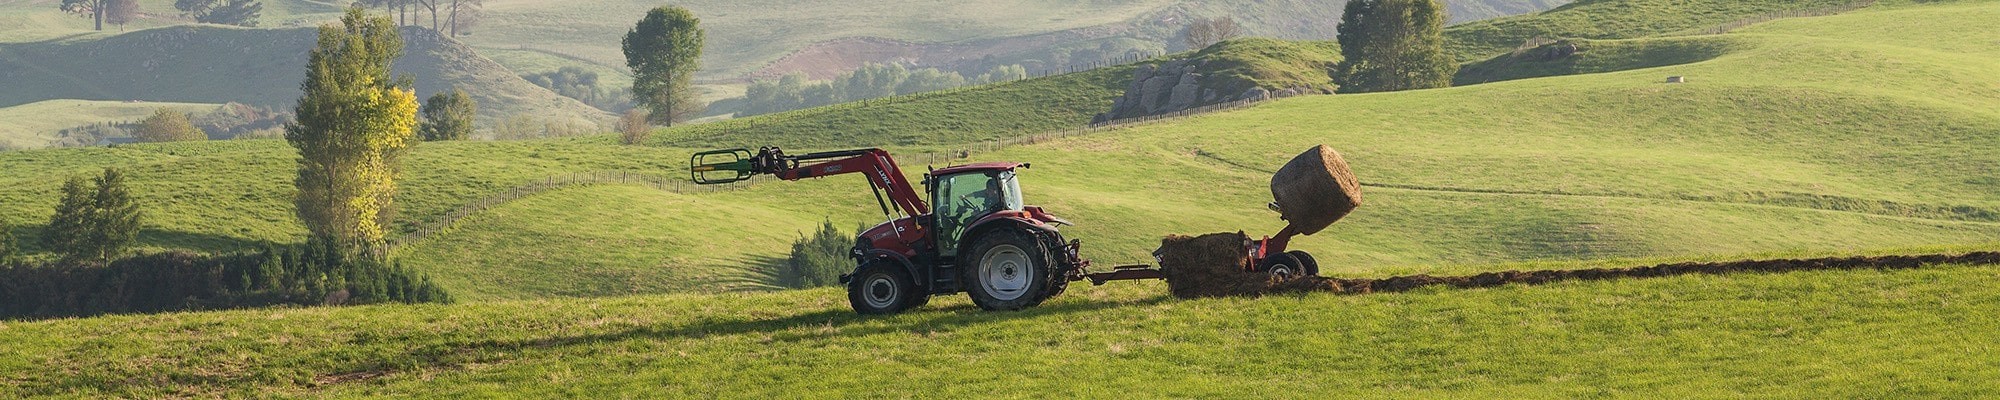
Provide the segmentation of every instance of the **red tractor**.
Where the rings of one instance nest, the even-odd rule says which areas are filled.
[[[1084,274],[1090,263],[1079,256],[1079,241],[1065,239],[1056,227],[1070,223],[1024,201],[1016,171],[1030,167],[1028,163],[994,162],[959,165],[931,171],[923,176],[924,194],[915,190],[888,152],[877,148],[790,155],[775,147],[764,147],[753,153],[745,148],[697,153],[691,157],[692,178],[697,184],[735,183],[764,173],[787,181],[852,173],[865,174],[888,221],[860,233],[851,254],[857,269],[842,276],[852,308],[862,314],[890,314],[926,304],[931,296],[965,291],[976,305],[987,310],[1015,310],[1034,306],[1064,291],[1070,282],[1089,279],[1096,285],[1112,280],[1161,278],[1160,271],[1143,266],[1121,266],[1109,273]],[[1247,254],[1257,270],[1283,274],[1317,272],[1310,258],[1301,252],[1284,252],[1283,245],[1291,235],[1283,232],[1280,237],[1252,242]]]

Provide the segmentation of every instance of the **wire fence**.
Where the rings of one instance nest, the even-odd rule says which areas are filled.
[[[1722,34],[1753,25],[1780,19],[1825,16],[1838,14],[1872,6],[1876,4],[1878,0],[1857,0],[1844,4],[1793,10],[1775,11],[1744,18],[1704,29],[1694,32],[1698,35],[1715,35]]]

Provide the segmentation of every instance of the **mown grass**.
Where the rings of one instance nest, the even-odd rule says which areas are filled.
[[[915,396],[1023,398],[1036,397],[1573,397],[1584,396],[1743,397],[1956,397],[1990,393],[1997,378],[1991,346],[1999,337],[2000,274],[1993,267],[1938,266],[1915,270],[1697,276],[1353,296],[1314,295],[1189,301],[1166,298],[1163,285],[1146,281],[1076,289],[1044,306],[1020,312],[980,312],[959,296],[938,299],[925,308],[892,317],[859,317],[846,310],[837,289],[735,295],[673,296],[207,312],[0,324],[0,394],[11,396],[542,397],[890,397]]]

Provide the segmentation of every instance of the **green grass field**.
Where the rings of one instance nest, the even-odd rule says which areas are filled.
[[[844,227],[879,219],[858,177],[759,183],[741,190],[687,195],[620,185],[565,188],[502,205],[397,253],[406,264],[434,275],[462,304],[194,312],[0,324],[0,396],[551,397],[1112,397],[1975,397],[1995,391],[2000,268],[1964,266],[1904,270],[1703,276],[1356,296],[1307,295],[1252,299],[1174,300],[1157,281],[1076,288],[1040,308],[1010,313],[979,312],[961,296],[947,296],[916,312],[884,318],[854,317],[838,289],[729,294],[758,287],[754,268],[782,255],[791,238],[826,219]],[[973,159],[1032,161],[1023,178],[1029,200],[1080,224],[1067,230],[1101,266],[1143,261],[1164,233],[1275,232],[1282,223],[1264,209],[1269,172],[1295,152],[1323,142],[1341,149],[1367,186],[1363,208],[1324,233],[1296,240],[1335,276],[1447,273],[1782,256],[1993,249],[2000,232],[2000,168],[2000,59],[2000,1],[1893,3],[1838,16],[1779,20],[1715,38],[1593,42],[1585,65],[1549,73],[1539,65],[1495,65],[1494,76],[1568,74],[1435,90],[1291,98],[1245,109],[978,154]],[[0,152],[0,214],[31,239],[49,212],[59,178],[114,164],[133,168],[134,191],[153,214],[141,241],[151,248],[227,249],[258,241],[297,241],[303,233],[289,213],[290,150],[277,140]],[[517,142],[429,143],[411,153],[401,226],[437,219],[458,204],[557,173],[611,169],[680,176],[691,136],[670,129],[654,147],[617,146],[609,136]],[[1000,134],[981,126],[930,139],[890,134],[804,139],[801,150],[880,143],[906,155]],[[1667,66],[1645,49],[1679,40],[1723,40],[1725,51]],[[942,105],[909,115],[863,108],[900,121],[965,118]],[[997,100],[927,100],[991,108]],[[773,140],[716,132],[716,140]],[[1686,84],[1659,83],[1669,74],[1689,77]]]
[[[758,294],[640,296],[609,299],[202,312],[0,324],[0,394],[13,396],[252,397],[903,397],[1477,397],[1974,397],[1997,390],[1993,343],[2000,337],[1994,306],[2000,297],[2000,275],[1994,267],[1939,267],[1920,270],[1705,276],[1354,296],[1319,295],[1186,301],[1168,298],[1157,282],[1080,288],[1041,307],[1021,312],[980,312],[961,297],[942,298],[923,310],[886,318],[851,315],[834,289]]]

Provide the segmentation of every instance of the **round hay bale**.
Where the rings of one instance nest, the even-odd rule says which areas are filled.
[[[1283,219],[1289,221],[1292,227],[1302,235],[1312,235],[1343,218],[1361,204],[1360,184],[1340,154],[1328,146],[1320,145],[1301,154],[1288,162],[1273,175],[1270,187]]]

